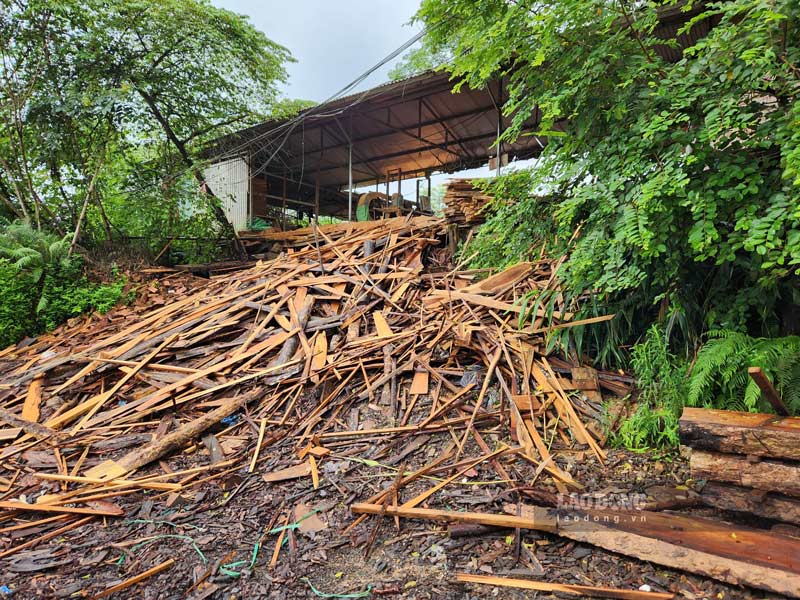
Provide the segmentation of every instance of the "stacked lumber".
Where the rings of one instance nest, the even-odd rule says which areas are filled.
[[[693,479],[707,481],[700,496],[706,504],[726,510],[741,512],[800,525],[800,418],[740,412],[692,408],[685,408],[680,421],[680,435],[682,444],[692,448],[690,463]]]
[[[131,515],[131,502],[148,491],[167,506],[190,489],[244,468],[272,483],[305,477],[317,488],[324,473],[319,467],[333,452],[382,457],[402,443],[405,458],[434,438],[444,445],[438,460],[397,481],[394,492],[431,472],[454,474],[412,502],[413,506],[472,468],[486,464],[510,490],[539,481],[564,492],[582,487],[559,462],[561,449],[578,448],[602,462],[605,456],[594,421],[602,407],[572,384],[572,365],[545,356],[545,330],[519,331],[517,302],[523,294],[556,285],[557,260],[523,264],[479,280],[477,271],[429,271],[422,260],[427,251],[438,246],[447,224],[440,218],[422,217],[314,228],[280,234],[294,246],[280,257],[237,272],[210,278],[207,284],[154,305],[73,324],[37,341],[5,349],[0,360],[0,523],[16,536],[0,540],[0,560],[97,520]],[[570,327],[571,307],[559,305],[552,325]],[[391,498],[385,493],[365,500],[380,503]],[[609,378],[608,387],[619,389],[620,382]]]
[[[456,179],[448,181],[443,200],[445,205],[444,214],[448,222],[460,225],[474,226],[482,223],[486,220],[483,211],[484,207],[493,200],[492,196],[486,194],[474,186],[473,179]]]

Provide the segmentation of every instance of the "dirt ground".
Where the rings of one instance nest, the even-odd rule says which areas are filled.
[[[334,455],[321,464],[322,482],[316,491],[307,478],[277,484],[264,482],[260,472],[248,473],[244,469],[213,480],[166,502],[155,494],[136,494],[118,499],[129,518],[94,522],[3,561],[0,597],[27,598],[88,597],[172,558],[175,565],[112,597],[153,599],[324,598],[396,597],[401,598],[552,598],[552,594],[455,583],[454,575],[463,572],[541,579],[546,581],[637,589],[645,585],[653,591],[673,591],[681,598],[735,599],[776,597],[649,564],[543,533],[522,531],[518,545],[512,530],[496,530],[476,536],[450,537],[444,526],[402,519],[399,531],[391,518],[383,518],[367,559],[364,552],[378,522],[374,516],[345,534],[342,530],[353,521],[348,504],[373,494],[392,481],[394,471],[359,458]],[[591,492],[643,491],[654,485],[677,486],[685,483],[690,475],[684,458],[640,455],[612,449],[605,467],[581,452],[564,464]],[[499,512],[510,498],[492,483],[493,471],[481,468],[428,500],[430,507]],[[270,566],[283,523],[289,524],[274,566]],[[440,450],[434,439],[418,460],[424,460]],[[295,515],[305,516],[314,509],[319,510],[293,526]],[[203,460],[202,455],[177,460]],[[431,485],[422,481],[417,491]],[[694,514],[713,514],[695,509]]]

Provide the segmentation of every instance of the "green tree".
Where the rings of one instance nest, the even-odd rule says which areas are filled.
[[[512,1],[424,0],[417,17],[427,25],[433,46],[454,47],[452,69],[457,82],[479,87],[501,72],[509,79],[504,110],[514,121],[504,135],[509,141],[520,134],[523,122],[537,111],[541,116],[539,136],[547,136],[547,145],[516,211],[498,210],[491,238],[477,238],[486,248],[514,239],[522,224],[508,216],[526,211],[529,219],[539,219],[537,192],[556,198],[551,204],[559,244],[551,252],[570,254],[560,273],[570,294],[592,293],[603,310],[624,313],[608,327],[624,330],[612,342],[635,340],[652,320],[663,320],[667,335],[682,341],[688,354],[698,345],[702,331],[715,327],[747,331],[754,335],[775,335],[792,327],[798,301],[798,266],[800,262],[800,106],[796,99],[800,84],[800,5],[794,0],[735,0],[703,3],[611,2],[607,0]],[[686,15],[685,34],[696,24],[711,25],[709,32],[692,43],[655,35],[659,19],[667,11]],[[670,48],[677,60],[665,60],[663,49]]]
[[[247,18],[215,7],[206,0],[0,0],[0,49],[4,55],[0,71],[0,200],[10,214],[59,231],[80,230],[84,215],[99,219],[106,238],[112,237],[109,204],[140,195],[144,184],[117,176],[119,167],[159,169],[164,175],[155,187],[166,200],[193,191],[186,184],[186,175],[203,184],[199,152],[210,139],[263,119],[279,101],[277,86],[286,79],[284,64],[292,59],[288,51],[254,28]],[[208,207],[223,229],[231,229],[212,193]]]
[[[423,37],[419,47],[413,48],[404,54],[388,73],[389,78],[394,81],[403,79],[431,70],[446,68],[452,58],[452,52],[450,48],[450,43],[445,44],[439,43],[430,37]]]

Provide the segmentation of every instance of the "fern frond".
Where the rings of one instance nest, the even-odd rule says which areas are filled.
[[[800,406],[800,337],[792,336],[777,338],[754,338],[740,332],[722,330],[708,332],[707,341],[698,353],[689,383],[688,404],[694,406],[710,406],[732,410],[755,411],[766,409],[762,402],[760,389],[748,377],[747,368],[751,366],[761,367],[769,378],[773,380],[792,412],[797,413]]]

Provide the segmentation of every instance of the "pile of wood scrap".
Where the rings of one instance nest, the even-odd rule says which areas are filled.
[[[693,479],[706,481],[701,493],[704,503],[721,509],[753,514],[758,516],[800,525],[800,418],[751,413],[691,408],[685,408],[680,421],[680,435],[682,444],[692,449],[690,462]]]
[[[399,464],[435,439],[444,446],[436,461],[398,479],[392,492],[361,500],[388,507],[410,483],[439,473],[446,479],[402,506],[415,506],[455,479],[482,465],[492,469],[509,490],[547,481],[563,492],[580,488],[561,459],[561,449],[578,448],[602,462],[605,456],[595,422],[601,413],[600,398],[589,399],[572,380],[573,365],[543,356],[545,330],[519,331],[517,301],[527,292],[555,285],[556,262],[525,263],[492,275],[470,271],[428,271],[425,254],[438,245],[446,223],[438,218],[418,217],[290,232],[298,248],[246,270],[213,278],[206,285],[136,311],[125,309],[99,320],[83,320],[33,342],[4,350],[0,362],[0,510],[0,531],[14,531],[14,537],[0,540],[0,559],[55,538],[97,519],[123,516],[131,499],[145,491],[169,506],[185,491],[233,472],[260,473],[269,483],[304,477],[319,486],[328,457],[335,454],[380,459],[394,456]],[[626,392],[618,376],[599,374],[594,387]],[[556,305],[553,326],[570,326],[568,307]]]
[[[0,352],[0,562],[108,519],[135,517],[140,502],[170,508],[215,482],[240,481],[227,498],[256,478],[275,488],[297,481],[351,506],[356,516],[348,532],[374,515],[371,533],[359,538],[368,553],[386,517],[408,518],[548,532],[655,563],[791,595],[798,591],[800,540],[704,519],[663,513],[563,506],[555,499],[583,489],[574,474],[576,461],[604,464],[601,394],[626,395],[629,379],[546,356],[546,337],[552,329],[588,324],[574,318],[574,307],[555,304],[550,322],[535,314],[531,327],[518,328],[523,296],[557,287],[558,260],[523,263],[498,273],[442,269],[438,255],[447,221],[422,217],[312,228],[281,234],[283,254],[246,270],[214,277],[200,287],[152,289],[149,306],[124,307],[105,316],[77,320],[48,335]],[[505,579],[502,584],[574,594],[624,598],[665,598],[669,594]],[[336,474],[345,462],[377,468],[386,485],[374,494],[338,484]],[[276,512],[265,531],[279,531],[270,563],[275,564],[301,513]],[[499,493],[467,496],[454,489],[467,479],[482,477]],[[167,560],[102,592],[123,590],[172,565]],[[484,512],[451,509],[465,502],[489,505]],[[463,582],[498,584],[466,573]],[[772,453],[768,460],[799,458]]]
[[[481,224],[486,220],[482,210],[494,199],[476,187],[473,179],[455,179],[448,181],[443,200],[445,205],[444,214],[448,222],[460,225],[472,226]]]

